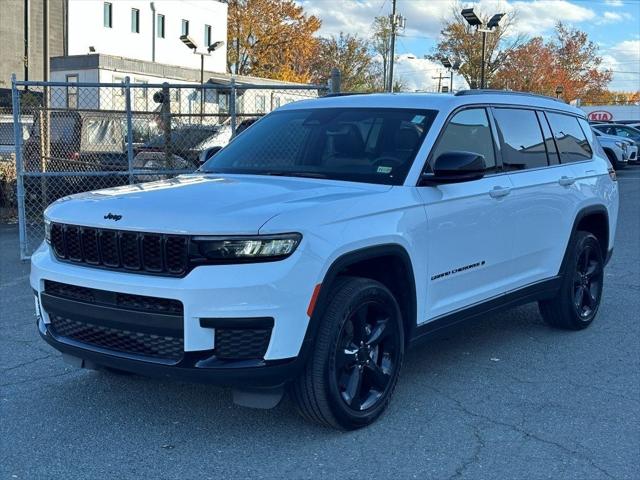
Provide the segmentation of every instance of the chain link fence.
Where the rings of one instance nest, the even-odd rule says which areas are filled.
[[[41,243],[44,235],[43,212],[54,200],[76,193],[169,178],[176,175],[191,173],[234,137],[264,115],[287,103],[321,96],[327,93],[326,87],[313,85],[238,85],[233,80],[227,84],[170,84],[130,83],[127,77],[122,83],[39,82],[13,82],[13,110],[11,118],[14,150],[0,160],[1,201],[10,209],[12,203],[16,204],[19,224],[21,258],[26,259]]]

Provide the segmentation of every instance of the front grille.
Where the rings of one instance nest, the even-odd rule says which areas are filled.
[[[179,300],[130,294],[112,292],[85,287],[66,284],[49,280],[45,280],[45,293],[62,298],[95,304],[115,307],[152,313],[159,313],[183,316],[183,305]]]
[[[80,342],[115,351],[176,361],[180,360],[183,354],[183,338],[177,337],[163,336],[112,328],[74,320],[55,314],[49,314],[51,322],[49,330],[56,336],[69,338]]]
[[[223,359],[256,359],[263,358],[269,344],[271,333],[271,328],[265,329],[240,329],[218,328],[215,331],[215,353],[218,358]]]
[[[170,276],[183,276],[187,272],[189,264],[188,254],[189,242],[188,236],[133,232],[53,223],[51,227],[51,243],[54,254],[59,260],[111,269],[142,273]]]

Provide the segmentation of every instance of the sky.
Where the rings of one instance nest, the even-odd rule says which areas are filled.
[[[513,33],[547,37],[553,34],[554,25],[559,21],[586,32],[591,40],[598,44],[604,67],[615,71],[609,89],[621,91],[640,91],[640,0],[480,0],[476,2],[462,1],[464,7],[475,7],[490,14],[516,10],[518,20]],[[397,0],[397,12],[406,18],[406,29],[397,41],[395,70],[408,90],[435,90],[438,80],[433,78],[446,73],[442,67],[425,59],[424,55],[432,53],[439,36],[443,18],[449,15],[457,0]],[[319,35],[328,36],[344,32],[366,37],[370,34],[373,17],[390,14],[392,0],[297,0],[308,13],[318,16],[323,22]],[[460,78],[454,78],[454,88],[464,88],[467,84]]]

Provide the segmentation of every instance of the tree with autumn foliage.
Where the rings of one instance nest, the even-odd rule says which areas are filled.
[[[445,21],[441,34],[441,38],[435,48],[434,53],[428,56],[429,59],[439,63],[441,59],[447,58],[453,61],[460,61],[462,65],[458,72],[472,88],[480,85],[482,58],[482,34],[475,27],[471,27],[461,14],[463,7],[461,3],[457,3],[452,8],[452,15],[450,19]],[[516,14],[512,12],[505,15],[497,28],[486,36],[485,67],[485,77],[487,86],[491,84],[491,80],[495,74],[504,64],[510,53],[521,45],[525,39],[523,35],[509,35],[510,30],[516,19]],[[490,16],[485,12],[476,10],[476,14],[486,25]]]
[[[233,73],[296,82],[309,82],[311,78],[311,65],[318,47],[318,39],[313,36],[320,29],[321,21],[316,17],[305,13],[303,8],[291,0],[228,0],[228,69]]]
[[[527,91],[550,95],[554,95],[557,87],[562,87],[562,97],[568,100],[604,97],[612,77],[611,71],[601,69],[602,58],[598,56],[598,46],[588,39],[587,33],[566,27],[561,23],[557,23],[555,37],[545,42],[542,37],[536,37],[510,52],[505,62],[496,73],[490,85],[494,88],[501,88],[520,91]]]
[[[325,83],[333,67],[341,71],[341,90],[346,91],[374,91],[378,80],[380,67],[373,57],[368,40],[361,38],[356,35],[341,33],[337,36],[333,36],[329,38],[319,38],[319,45],[313,67],[315,83]]]

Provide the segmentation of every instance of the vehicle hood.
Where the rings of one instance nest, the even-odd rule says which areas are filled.
[[[366,184],[317,179],[246,175],[193,174],[176,177],[172,179],[77,194],[57,200],[44,213],[50,221],[79,225],[126,230],[184,234],[256,234],[268,220],[282,213],[311,206],[325,207],[334,202],[354,200],[388,191],[391,186]]]
[[[633,146],[634,142],[624,137],[603,134],[596,137],[601,143],[609,145],[610,144],[614,144],[618,142],[626,143]]]

